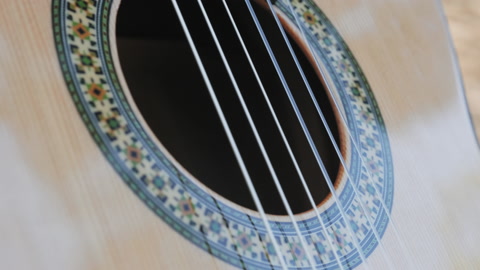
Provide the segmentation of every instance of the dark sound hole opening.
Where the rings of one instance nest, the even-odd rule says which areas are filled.
[[[227,199],[250,209],[256,209],[199,71],[170,1],[143,1],[123,0],[117,18],[117,44],[122,69],[132,95],[145,120],[158,138],[179,163],[204,184]],[[195,1],[178,1],[193,37],[251,176],[266,213],[284,215],[286,212],[258,146],[198,6]],[[312,208],[252,72],[225,11],[220,1],[205,1],[205,5],[253,118],[294,213],[306,212]],[[228,1],[276,112],[317,205],[330,194],[326,181],[319,168],[265,48],[246,8],[242,1]],[[258,6],[256,10],[294,96],[328,171],[330,178],[335,182],[339,169],[339,160],[278,29],[269,12]],[[321,82],[309,62],[296,44],[292,42],[306,74],[337,141],[338,133],[333,111]]]

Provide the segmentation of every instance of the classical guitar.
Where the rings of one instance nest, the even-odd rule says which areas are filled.
[[[0,166],[2,173],[0,239],[0,269],[465,269],[480,269],[480,155],[464,96],[461,77],[440,2],[404,0],[363,1],[277,0],[154,1],[100,0],[22,0],[0,2],[0,141],[3,157]]]

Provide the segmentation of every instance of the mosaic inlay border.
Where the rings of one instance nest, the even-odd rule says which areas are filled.
[[[109,28],[112,0],[52,0],[52,19],[55,42],[60,64],[68,90],[81,117],[97,145],[122,179],[147,206],[175,230],[196,245],[230,264],[247,269],[266,269],[279,268],[279,260],[261,219],[241,212],[213,197],[200,187],[170,160],[147,134],[130,107],[119,81],[110,47]],[[393,170],[388,138],[380,112],[370,87],[359,66],[345,42],[325,15],[311,0],[293,0],[294,9],[302,19],[302,27],[308,35],[308,40],[325,66],[336,87],[353,137],[361,149],[362,158],[352,154],[349,165],[350,179],[339,194],[357,238],[367,257],[378,245],[371,226],[360,207],[359,196],[367,207],[368,216],[381,237],[385,231],[389,220],[380,202],[382,199],[390,212],[393,201]],[[313,217],[299,222],[300,229],[306,237],[308,246],[302,247],[291,223],[269,221],[288,266],[299,270],[309,268],[304,249],[310,249],[319,269],[339,269],[333,252],[340,256],[343,265],[352,268],[362,263],[335,202],[328,209],[323,209],[321,217],[328,229],[324,232],[317,217]],[[286,0],[274,3],[291,21],[296,22],[287,5]],[[354,195],[352,184],[356,187],[360,194]],[[334,245],[329,244],[329,239],[335,239]],[[367,165],[362,164],[362,160],[367,161]]]

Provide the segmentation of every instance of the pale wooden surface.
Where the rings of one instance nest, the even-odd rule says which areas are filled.
[[[226,264],[211,257],[175,233],[143,204],[124,184],[105,159],[91,138],[74,107],[61,74],[54,45],[51,21],[51,4],[49,0],[24,0],[20,1],[0,1],[0,148],[3,153],[0,164],[1,177],[0,206],[0,269],[28,270],[33,269],[57,270],[96,269],[206,269],[225,268]]]
[[[480,202],[475,192],[479,192],[478,152],[464,106],[463,95],[460,91],[460,81],[456,75],[445,29],[435,1],[338,1],[334,4],[318,1],[344,36],[365,72],[375,93],[385,120],[392,146],[393,158],[395,162],[395,202],[393,210],[393,217],[402,237],[406,239],[415,265],[420,269],[475,269],[479,267],[478,255],[480,251],[475,245],[480,239],[471,232],[475,229],[469,225],[479,226],[479,220],[470,216],[480,210]],[[399,269],[408,269],[405,255],[394,248],[395,240],[388,230],[384,242]],[[378,251],[372,258],[378,258]]]
[[[0,1],[0,148],[2,152],[0,167],[2,173],[0,195],[0,269],[224,269],[227,265],[211,257],[175,233],[140,202],[115,174],[96,147],[77,114],[65,87],[54,50],[50,19],[50,1],[23,0],[19,1]],[[401,236],[413,256],[412,260],[417,269],[480,269],[480,237],[479,233],[480,191],[479,152],[472,134],[445,32],[433,1],[402,0],[388,1],[383,0],[369,1],[346,0],[342,1],[317,1],[345,38],[366,74],[376,95],[389,132],[395,169],[395,201],[392,215]],[[407,269],[407,258],[398,248],[398,242],[389,226],[383,240],[387,252],[398,269]],[[371,269],[385,269],[385,259],[376,250],[369,259]]]
[[[466,92],[471,111],[476,128],[477,134],[480,134],[480,47],[477,45],[480,44],[480,1],[476,0],[443,0],[446,15],[447,15],[452,35],[458,55],[460,64],[464,79]]]

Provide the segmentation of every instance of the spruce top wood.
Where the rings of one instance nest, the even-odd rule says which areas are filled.
[[[102,151],[77,111],[79,102],[75,98],[75,78],[69,78],[57,37],[62,29],[53,12],[66,4],[76,4],[69,10],[82,9],[82,4],[64,1],[17,1],[0,5],[1,104],[1,126],[0,141],[4,154],[0,167],[4,173],[2,194],[1,251],[0,264],[3,268],[36,269],[232,269],[235,262],[228,263],[209,254],[176,232],[142,203],[122,181],[121,171],[108,162],[108,151]],[[439,5],[433,1],[349,1],[335,2],[315,1],[347,44],[370,86],[378,105],[388,137],[392,166],[389,171],[394,177],[394,192],[391,215],[409,254],[407,259],[391,226],[387,226],[381,242],[394,266],[406,270],[410,261],[417,269],[474,269],[480,265],[477,229],[480,221],[476,215],[480,204],[477,194],[480,188],[479,152],[469,119],[461,86],[461,79]],[[106,17],[107,48],[111,50],[111,64],[118,77],[118,88],[125,90],[125,97],[141,127],[155,146],[164,150],[136,108],[128,90],[117,55],[114,31],[116,10],[120,1],[114,1],[111,8]],[[93,52],[82,48],[99,35],[89,37],[85,29],[77,28],[77,35],[66,38],[83,40],[72,59],[84,64],[75,68],[95,75],[100,64]],[[259,219],[258,213],[232,203],[198,182],[191,181],[227,207]],[[108,84],[85,82],[85,96],[93,102],[110,96],[102,91]],[[370,269],[386,269],[388,265],[383,253],[378,246],[368,254],[367,262]],[[120,154],[135,167],[144,154],[132,143]],[[70,30],[80,23],[78,15],[91,16],[97,7],[105,7],[106,1],[97,1],[95,8],[75,13]],[[99,123],[105,124],[106,134],[115,137],[117,133],[112,123],[99,116]],[[157,197],[163,177],[160,173],[156,189],[149,190]],[[313,218],[311,212],[295,215],[299,220]],[[270,219],[288,222],[286,217],[269,215]],[[322,211],[334,203],[330,200],[318,207]],[[308,262],[302,261],[295,266],[308,267]],[[173,159],[165,150],[164,155],[173,163]],[[189,201],[186,197],[185,204],[193,211]],[[289,20],[279,11],[286,24]],[[240,259],[249,255],[239,252]],[[253,264],[247,262],[244,267],[251,268]],[[272,256],[272,264],[277,265]]]

